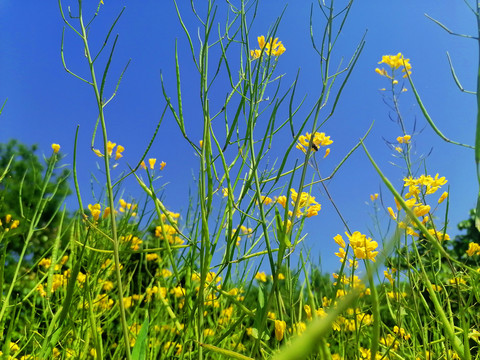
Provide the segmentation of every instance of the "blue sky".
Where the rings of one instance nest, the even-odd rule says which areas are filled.
[[[475,90],[477,55],[475,41],[450,35],[425,17],[425,12],[458,33],[475,34],[476,20],[463,2],[428,0],[418,1],[408,0],[403,2],[356,1],[337,45],[335,61],[349,58],[366,30],[365,48],[345,89],[335,114],[322,130],[334,140],[329,157],[322,162],[322,174],[328,174],[375,120],[375,125],[366,143],[377,162],[398,189],[401,185],[402,171],[389,163],[395,160],[384,139],[394,141],[401,133],[397,125],[390,121],[380,88],[388,86],[387,81],[373,71],[382,55],[402,52],[412,65],[412,77],[432,118],[447,137],[463,143],[474,144],[475,96],[461,93],[452,81],[446,56],[448,50],[462,84],[467,90]],[[90,150],[91,135],[96,118],[96,110],[92,88],[64,72],[59,54],[63,22],[56,2],[35,2],[1,1],[0,6],[0,101],[9,98],[0,120],[0,141],[5,142],[13,137],[27,144],[39,143],[41,153],[49,154],[51,143],[61,143],[65,163],[72,164],[74,133],[79,124],[78,163],[82,192],[89,203],[91,174],[100,175],[96,164],[99,160]],[[123,162],[133,164],[138,160],[156,125],[165,103],[161,91],[160,70],[172,98],[175,93],[175,66],[173,53],[176,38],[178,42],[187,127],[192,137],[201,137],[202,120],[198,110],[198,80],[184,34],[179,24],[172,1],[106,1],[91,31],[92,44],[98,48],[109,26],[122,8],[127,7],[114,32],[120,34],[106,93],[112,91],[117,77],[128,60],[132,60],[115,99],[106,109],[109,138],[125,147]],[[288,50],[279,58],[277,74],[284,74],[284,85],[292,83],[299,68],[298,99],[307,94],[305,111],[312,105],[319,90],[320,75],[317,56],[312,48],[309,36],[310,1],[261,0],[251,34],[264,35],[286,6],[285,13],[276,34]],[[456,234],[456,224],[468,216],[468,210],[475,206],[477,189],[473,151],[445,143],[435,135],[424,119],[411,91],[401,96],[401,107],[408,129],[424,130],[414,136],[418,155],[431,153],[427,161],[428,173],[447,177],[450,188],[450,235]],[[352,229],[365,233],[374,227],[371,217],[374,208],[369,203],[369,194],[383,191],[385,206],[393,206],[392,197],[385,191],[363,151],[359,148],[328,184],[332,196]],[[188,189],[194,187],[191,174],[197,170],[197,160],[183,139],[171,114],[167,114],[149,155],[167,163],[161,181],[166,183],[165,202],[171,210],[180,212],[188,206]],[[315,259],[321,256],[323,269],[334,272],[339,263],[332,253],[338,249],[332,238],[345,230],[319,186],[312,191],[322,206],[321,215],[307,220],[306,232],[310,234],[305,245]],[[65,38],[65,56],[70,69],[86,76],[88,70],[82,54],[81,42],[67,28]],[[189,1],[179,1],[182,15],[195,40],[198,23],[192,14]],[[125,184],[125,194],[134,196],[140,192],[133,181]],[[225,2],[218,0],[218,21],[224,21],[226,12]],[[318,8],[314,5],[317,34],[321,31],[322,21]],[[85,13],[89,13],[96,2],[85,1]],[[211,102],[221,105],[226,90]],[[71,208],[76,207],[73,196],[68,203]],[[200,13],[204,11],[199,0],[197,7]],[[64,7],[77,3],[64,1]],[[257,44],[252,36],[251,47]]]

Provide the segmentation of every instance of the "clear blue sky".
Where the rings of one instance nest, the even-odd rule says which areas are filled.
[[[459,77],[466,89],[475,90],[477,54],[475,41],[449,35],[425,17],[424,12],[443,22],[453,30],[461,33],[474,34],[476,27],[475,19],[464,3],[433,0],[393,2],[362,1],[356,0],[336,50],[336,59],[350,56],[367,29],[366,45],[341,99],[336,113],[323,129],[334,141],[331,154],[322,164],[325,176],[366,131],[372,121],[376,123],[366,143],[379,165],[397,186],[401,186],[401,171],[389,163],[395,159],[383,139],[392,141],[401,134],[396,124],[390,121],[379,89],[387,86],[386,80],[373,72],[382,55],[401,52],[412,62],[413,78],[432,117],[449,138],[473,145],[476,110],[474,96],[460,93],[453,82],[445,53],[450,52]],[[14,138],[28,144],[39,143],[41,153],[49,154],[51,142],[61,144],[65,163],[72,164],[75,128],[80,125],[78,166],[83,194],[89,202],[91,172],[100,177],[96,164],[99,160],[89,149],[96,112],[92,88],[64,72],[59,54],[63,24],[56,1],[21,1],[0,1],[0,101],[9,98],[0,120],[0,142]],[[172,1],[106,1],[92,29],[91,38],[96,47],[102,41],[108,26],[125,5],[126,9],[114,32],[120,34],[111,72],[109,91],[113,89],[117,76],[127,61],[133,59],[116,97],[106,111],[110,139],[125,147],[123,161],[134,164],[141,155],[164,107],[159,75],[161,70],[171,96],[175,90],[174,44],[178,38],[187,126],[191,135],[201,137],[202,121],[198,111],[198,83],[185,38],[178,21]],[[311,46],[309,35],[310,1],[303,1],[261,0],[252,34],[265,34],[286,5],[286,11],[276,34],[288,50],[280,57],[277,73],[285,73],[285,86],[294,80],[297,70],[301,70],[297,93],[299,98],[308,93],[305,110],[311,106],[319,89],[318,59]],[[416,137],[418,154],[425,154],[433,150],[427,161],[429,173],[448,177],[450,187],[450,235],[456,234],[456,224],[467,217],[469,209],[475,206],[477,189],[472,151],[442,142],[429,127],[409,90],[401,99],[401,106],[408,129],[424,130]],[[329,184],[329,190],[352,229],[367,233],[373,227],[368,195],[379,191],[381,184],[362,150],[358,150]],[[165,202],[171,210],[180,212],[188,206],[188,189],[194,187],[191,174],[197,170],[197,160],[183,139],[171,115],[167,114],[149,156],[167,162],[162,181],[166,181]],[[321,255],[324,270],[335,271],[339,263],[332,253],[338,249],[332,238],[345,229],[319,187],[313,192],[323,207],[319,216],[307,220],[306,230],[310,235],[306,243],[315,258]],[[66,60],[71,70],[86,76],[87,70],[80,41],[67,28],[65,39]],[[190,10],[190,1],[179,1],[184,19],[192,34],[196,34],[197,23]],[[218,1],[218,19],[223,22],[226,11],[224,1]],[[125,194],[138,195],[134,181],[126,183]],[[392,197],[383,189],[385,206],[393,206]],[[316,26],[319,31],[322,23],[319,11],[315,4]],[[226,89],[213,102],[222,103]],[[76,5],[75,1],[65,1],[63,6]],[[76,200],[72,197],[68,203],[73,209]],[[200,13],[204,2],[196,1]],[[251,38],[250,43],[256,46],[256,38]]]

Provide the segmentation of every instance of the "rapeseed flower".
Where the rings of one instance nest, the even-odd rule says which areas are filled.
[[[267,277],[265,273],[266,272],[259,272],[255,275],[255,279],[261,282],[267,282]]]
[[[439,204],[443,202],[448,196],[449,195],[448,192],[444,192],[440,197],[438,201]]]
[[[405,73],[403,77],[407,77],[407,72],[410,76],[412,67],[409,59],[405,59],[401,52],[396,55],[386,55],[382,56],[382,60],[377,64],[384,64],[388,65],[391,69],[393,75],[389,75],[387,71],[383,67],[382,69],[376,68],[375,72],[382,76],[389,77],[387,78],[393,79],[394,75],[394,70],[399,69],[397,68],[403,67],[402,72]]]
[[[397,142],[400,144],[409,144],[411,140],[411,136],[410,135],[406,135],[402,137],[401,136],[397,137]]]
[[[378,247],[378,243],[369,238],[357,231],[355,231],[352,235],[345,233],[349,239],[349,243],[357,259],[371,260],[375,262],[375,258],[378,253],[379,252],[374,250]],[[346,257],[345,246],[345,242],[339,233],[338,235],[334,237],[335,242],[340,245],[339,252],[334,254],[339,257],[342,264]],[[352,265],[355,266],[355,264]]]
[[[258,44],[261,49],[251,50],[250,53],[252,59],[258,59],[262,55],[262,51],[268,56],[272,56],[272,55],[277,57],[283,54],[286,50],[286,49],[280,40],[279,42],[277,38],[273,39],[271,38],[265,43],[265,37],[262,35],[257,38]]]
[[[150,168],[151,169],[153,170],[156,162],[156,158],[151,158],[148,160]]]
[[[286,330],[286,322],[282,320],[275,320],[275,337],[277,341],[281,341],[283,339],[285,330]]]
[[[58,153],[60,149],[60,145],[58,144],[53,143],[51,146],[53,150],[53,151],[56,155]]]
[[[108,141],[107,144],[107,153],[110,157],[111,156],[114,148],[117,144],[110,141]]]
[[[151,254],[146,254],[146,260],[149,261],[153,261],[158,259],[158,254],[154,253],[149,253]]]
[[[121,153],[125,150],[123,146],[122,145],[118,145],[116,151],[115,160],[117,160],[122,157],[124,156]]]
[[[90,204],[88,205],[88,209],[89,209],[94,220],[96,221],[99,219],[101,212],[101,205],[97,203],[97,204],[92,205]]]
[[[323,133],[316,132],[313,136],[312,149],[317,152],[321,146],[327,146],[333,143],[333,140],[330,139],[330,136],[327,136]],[[297,149],[302,150],[305,154],[310,143],[313,134],[308,133],[308,132],[304,135],[299,136],[298,142],[296,146]],[[330,151],[327,149],[329,154]]]
[[[480,255],[480,246],[479,244],[474,242],[471,242],[470,241],[468,250],[466,252],[469,257],[471,257],[474,255]]]

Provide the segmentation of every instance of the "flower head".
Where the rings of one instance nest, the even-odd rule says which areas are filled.
[[[121,153],[125,150],[123,146],[122,145],[118,145],[116,150],[115,159],[116,160],[117,160],[122,157],[124,156]]]
[[[286,322],[281,320],[275,320],[275,337],[277,341],[281,341],[283,339],[285,328],[286,330]]]
[[[269,56],[279,56],[283,54],[286,50],[286,49],[280,40],[279,42],[277,38],[273,39],[271,38],[265,43],[265,37],[262,35],[257,38],[258,44],[261,49],[251,50],[250,54],[253,59],[258,59],[262,55],[262,51]]]
[[[55,154],[59,152],[60,148],[60,145],[58,144],[53,143],[51,146],[53,150],[53,151]]]
[[[108,141],[107,144],[107,152],[109,156],[111,156],[113,151],[113,149],[117,144],[110,141]]]
[[[151,169],[153,170],[156,162],[156,158],[151,158],[148,160],[150,168]]]
[[[403,77],[407,77],[407,72],[409,76],[411,73],[411,65],[409,62],[410,60],[403,57],[402,53],[398,53],[397,55],[386,55],[382,56],[382,60],[377,64],[384,64],[388,65],[391,69],[392,75],[389,75],[387,71],[384,69],[375,68],[375,72],[382,76],[389,77],[387,78],[393,79],[393,75],[394,70],[399,69],[397,68],[403,67],[402,72],[405,73]]]
[[[327,146],[333,143],[333,140],[330,139],[330,136],[326,136],[324,132],[320,133],[316,132],[313,135],[312,148],[314,151],[318,151],[321,146]],[[310,144],[311,139],[313,134],[308,133],[304,135],[299,136],[298,142],[296,146],[297,149],[302,150],[305,154],[307,149]]]

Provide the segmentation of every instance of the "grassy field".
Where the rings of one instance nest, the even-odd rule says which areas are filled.
[[[47,212],[64,179],[57,176],[63,168],[61,144],[53,144],[42,171],[37,172],[31,211],[0,214],[0,339],[2,359],[344,359],[436,360],[441,359],[479,359],[480,323],[480,273],[478,237],[465,240],[459,251],[451,248],[446,230],[449,195],[445,188],[448,180],[436,173],[417,173],[413,171],[415,135],[407,133],[398,100],[406,90],[417,93],[410,76],[414,68],[402,54],[384,56],[371,66],[384,79],[391,106],[398,116],[398,134],[389,147],[403,167],[404,186],[396,189],[384,175],[363,142],[365,134],[328,176],[321,177],[318,162],[334,150],[334,140],[321,129],[335,111],[337,101],[363,49],[363,40],[339,71],[331,61],[335,42],[348,15],[352,2],[339,9],[317,3],[327,22],[314,43],[320,55],[322,72],[318,98],[306,117],[298,120],[294,103],[295,83],[284,93],[278,91],[265,102],[266,89],[276,89],[280,76],[275,70],[287,48],[276,36],[277,21],[266,35],[249,33],[252,2],[230,7],[230,16],[219,37],[214,28],[215,9],[211,1],[206,2],[207,10],[200,31],[199,53],[192,48],[192,55],[201,80],[198,89],[202,108],[203,136],[200,142],[187,134],[183,115],[182,78],[176,55],[177,93],[169,94],[163,81],[164,112],[173,115],[188,145],[198,160],[197,186],[186,212],[178,213],[162,200],[162,172],[166,164],[147,155],[159,129],[139,147],[145,148],[143,158],[115,179],[111,171],[129,150],[107,137],[107,120],[103,109],[115,96],[103,93],[112,54],[100,67],[90,46],[91,36],[106,37],[109,48],[117,46],[110,33],[89,35],[92,24],[101,19],[102,0],[98,5],[98,14],[83,14],[81,0],[70,16],[60,2],[66,29],[82,39],[81,52],[89,66],[89,78],[71,75],[90,85],[97,106],[98,120],[92,140],[100,141],[103,147],[91,149],[102,163],[103,198],[96,204],[85,204],[77,178],[76,153],[71,172],[79,209],[72,215],[60,202]],[[370,202],[374,209],[388,213],[391,230],[386,239],[375,241],[375,236],[348,228],[330,240],[338,245],[338,271],[332,275],[322,273],[317,265],[299,252],[305,224],[322,211],[315,192],[331,178],[355,150],[366,153],[388,195],[381,205],[378,193],[371,195]],[[209,107],[209,89],[218,74],[210,70],[219,66],[230,81],[224,108],[214,114]],[[291,132],[290,143],[272,167],[267,156],[280,131]],[[133,178],[148,200],[140,202],[122,195],[122,181]],[[7,181],[19,160],[14,157],[1,170],[1,182]],[[225,52],[228,47],[237,47],[243,58],[230,61]],[[291,103],[286,121],[276,117],[279,105]],[[184,26],[185,35],[191,44],[198,40],[196,32]],[[26,183],[19,177],[19,204]],[[291,156],[301,154],[303,161],[292,165]],[[299,254],[300,262],[292,263],[291,253]],[[436,126],[424,110],[427,121],[436,130]],[[328,102],[329,112],[321,112]],[[470,229],[477,218],[473,214]],[[480,140],[475,151],[480,154]],[[399,85],[401,79],[408,89]]]

